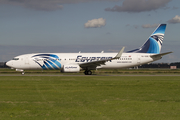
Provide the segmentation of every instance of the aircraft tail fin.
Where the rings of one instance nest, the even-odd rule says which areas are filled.
[[[151,53],[158,54],[160,53],[163,42],[165,32],[166,26],[166,24],[160,24],[153,33],[148,39],[140,48],[129,51],[127,52],[130,53]]]

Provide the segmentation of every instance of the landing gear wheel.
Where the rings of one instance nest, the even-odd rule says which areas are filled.
[[[87,75],[92,75],[92,72],[89,70],[87,73]]]
[[[87,70],[83,73],[86,75],[92,75],[92,72],[89,70]]]

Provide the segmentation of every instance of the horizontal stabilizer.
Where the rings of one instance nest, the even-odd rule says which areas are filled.
[[[158,54],[152,55],[150,56],[152,57],[161,57],[168,54],[169,54],[174,52],[167,52],[165,53]]]

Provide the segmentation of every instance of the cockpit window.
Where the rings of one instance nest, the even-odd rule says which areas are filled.
[[[13,58],[13,60],[19,60],[19,58]]]

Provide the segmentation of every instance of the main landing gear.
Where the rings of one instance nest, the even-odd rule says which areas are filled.
[[[89,70],[85,70],[84,74],[87,75],[92,75],[92,72]]]

